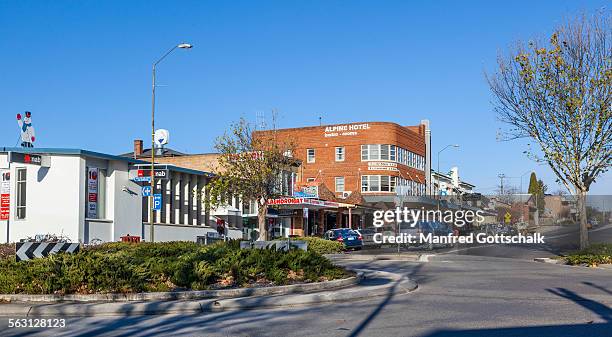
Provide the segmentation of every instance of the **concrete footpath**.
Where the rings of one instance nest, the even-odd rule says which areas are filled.
[[[358,284],[344,288],[296,294],[292,293],[280,295],[254,296],[243,297],[195,300],[165,300],[114,302],[92,302],[26,303],[10,303],[0,304],[0,316],[20,317],[51,316],[57,317],[74,316],[126,315],[147,315],[180,314],[218,312],[228,310],[239,310],[275,307],[286,307],[306,305],[329,302],[337,302],[358,301],[380,296],[388,296],[392,294],[405,294],[417,289],[417,283],[399,274],[358,268],[357,272],[362,273],[363,277]]]

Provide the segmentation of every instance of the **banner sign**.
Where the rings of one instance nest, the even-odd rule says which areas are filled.
[[[280,198],[276,199],[268,199],[268,205],[311,205],[327,207],[335,208],[339,208],[339,203],[335,202],[328,201],[315,199],[301,198]]]
[[[88,168],[88,182],[87,187],[88,185],[87,216],[89,218],[97,218],[98,212],[97,206],[98,204],[98,168]]]
[[[318,198],[319,196],[318,186],[314,185],[316,186],[296,186],[296,188],[294,191],[293,196],[299,198]]]
[[[10,210],[10,171],[7,169],[2,169],[0,172],[0,221],[5,221],[9,220]]]

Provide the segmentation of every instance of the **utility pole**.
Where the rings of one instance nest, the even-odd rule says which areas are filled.
[[[506,178],[505,174],[502,173],[497,176],[500,178],[500,195],[503,195],[504,193],[504,179]]]

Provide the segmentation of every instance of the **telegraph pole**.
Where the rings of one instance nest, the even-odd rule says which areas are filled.
[[[506,177],[506,175],[502,173],[497,176],[500,178],[500,195],[503,195],[504,193],[504,180]]]

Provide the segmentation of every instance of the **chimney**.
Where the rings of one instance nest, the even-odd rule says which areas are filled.
[[[134,140],[133,150],[133,154],[135,159],[138,157],[142,155],[143,149],[143,140],[142,140],[136,139],[138,140]]]

